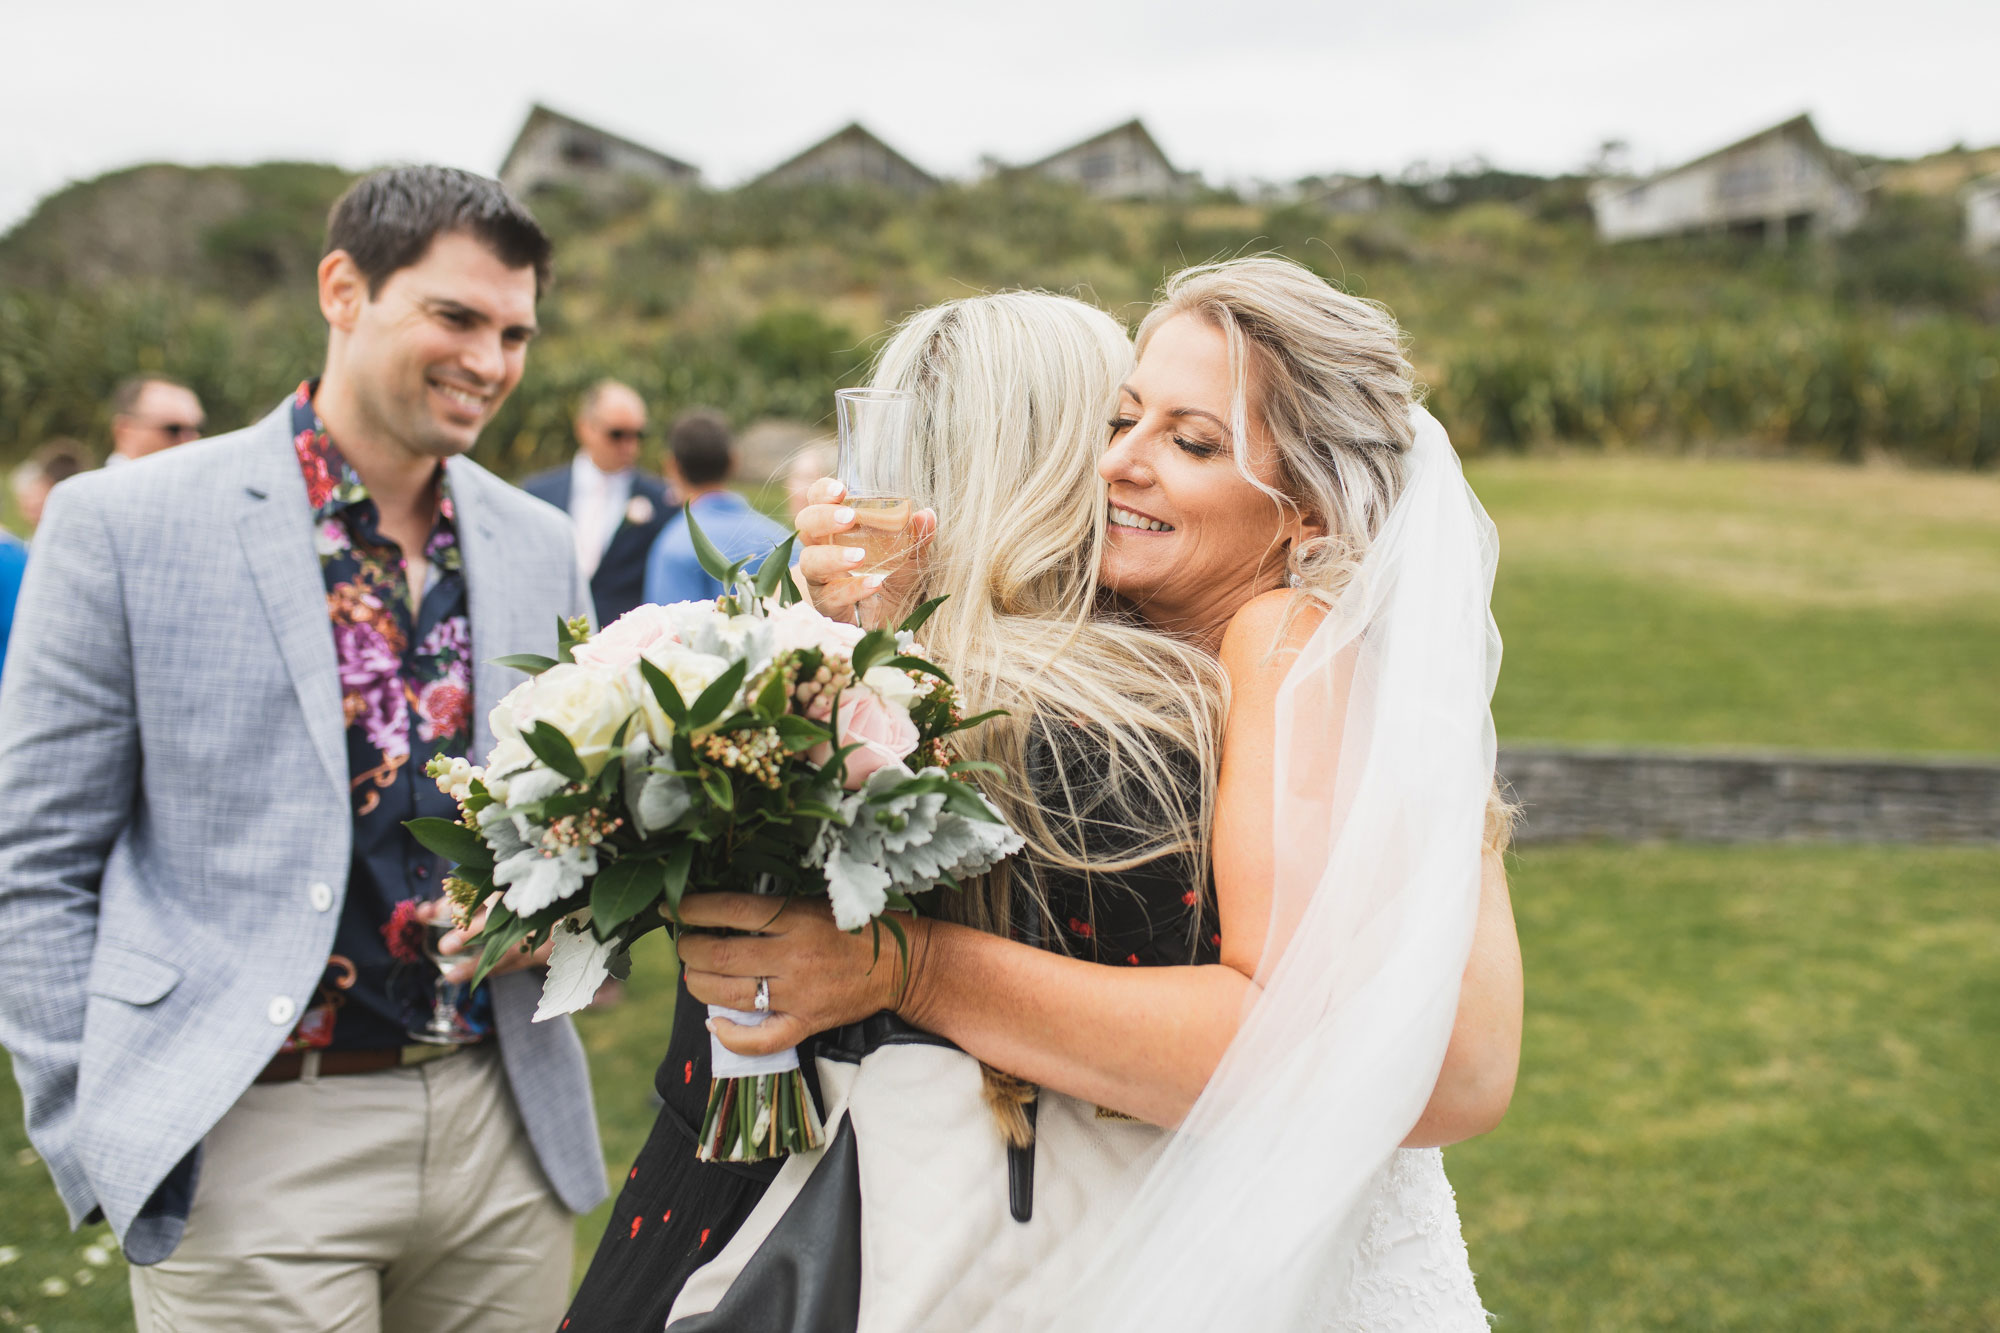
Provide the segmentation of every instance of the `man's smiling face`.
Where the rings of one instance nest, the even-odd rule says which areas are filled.
[[[441,458],[467,452],[522,376],[527,345],[535,332],[536,277],[532,267],[510,268],[481,241],[461,231],[439,234],[419,261],[392,273],[373,296],[362,301],[347,337],[345,365],[356,402],[371,426],[416,453]]]

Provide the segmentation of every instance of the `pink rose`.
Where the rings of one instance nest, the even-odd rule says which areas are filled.
[[[859,789],[870,775],[886,766],[897,765],[915,749],[922,737],[906,711],[863,685],[842,691],[835,734],[842,745],[858,743],[862,747],[847,755],[844,784],[847,790]],[[807,757],[822,766],[832,759],[833,746],[824,744],[814,747]]]
[[[603,672],[621,672],[635,665],[649,648],[657,644],[678,642],[670,619],[663,607],[647,604],[635,608],[572,650],[572,658],[579,665]]]

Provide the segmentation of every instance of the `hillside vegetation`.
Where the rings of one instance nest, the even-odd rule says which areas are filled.
[[[1305,205],[1265,207],[1214,194],[1186,204],[1095,203],[1064,187],[1015,176],[945,188],[918,201],[862,189],[664,193],[636,188],[611,199],[543,195],[534,205],[559,241],[558,274],[526,380],[481,450],[509,474],[561,454],[572,396],[594,377],[614,373],[639,385],[662,411],[711,403],[741,422],[762,416],[823,419],[832,388],[861,374],[879,335],[909,309],[968,292],[1026,285],[1076,293],[1134,322],[1166,274],[1186,263],[1256,251],[1281,252],[1392,308],[1405,324],[1434,406],[1468,452],[1544,443],[1793,446],[1853,459],[1877,449],[1936,464],[1989,467],[2000,455],[2000,276],[1960,253],[1957,205],[1948,193],[1884,192],[1861,231],[1829,244],[1800,244],[1779,254],[1733,236],[1605,248],[1593,239],[1579,183],[1494,172],[1443,191],[1398,191],[1392,208],[1369,216],[1331,216]],[[101,439],[104,395],[120,377],[142,367],[182,376],[202,393],[217,427],[250,421],[317,365],[323,340],[310,283],[323,212],[347,178],[329,167],[277,164],[247,168],[137,167],[54,195],[0,244],[0,462],[59,432]]]

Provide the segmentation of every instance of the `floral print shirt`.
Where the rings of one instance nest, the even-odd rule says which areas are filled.
[[[422,771],[433,754],[465,755],[471,734],[472,660],[465,584],[447,475],[439,466],[437,516],[424,550],[429,574],[423,589],[412,589],[403,551],[378,528],[379,513],[361,478],[343,458],[314,409],[315,380],[306,382],[291,399],[293,444],[307,487],[343,696],[354,830],[349,881],[328,972],[285,1048],[379,1049],[406,1045],[408,1031],[430,1015],[436,971],[421,954],[422,932],[411,919],[411,903],[437,897],[450,863],[421,847],[402,824],[421,816],[457,817],[453,804]],[[461,1008],[462,1020],[480,1034],[488,1029],[490,1012],[482,992]]]

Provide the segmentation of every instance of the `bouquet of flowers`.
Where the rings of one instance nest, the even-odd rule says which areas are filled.
[[[723,559],[688,517],[701,563],[729,590],[713,602],[641,606],[593,635],[581,620],[558,626],[558,656],[503,659],[532,676],[491,710],[495,746],[483,765],[439,757],[428,771],[459,803],[461,820],[411,820],[412,833],[458,866],[445,886],[464,920],[491,900],[475,982],[509,952],[554,940],[537,1020],[585,1007],[607,977],[627,975],[632,942],[671,921],[685,892],[710,890],[827,896],[839,927],[856,931],[886,929],[905,952],[908,938],[888,910],[914,908],[911,896],[988,870],[1023,844],[964,774],[979,765],[955,762],[948,737],[994,715],[961,718],[950,677],[924,658],[914,635],[938,602],[924,604],[897,629],[867,632],[823,617],[802,600],[788,570],[790,538],[751,576]],[[712,1087],[698,1154],[706,1160],[758,1160],[818,1146],[822,1133],[794,1052],[752,1060],[715,1045]],[[766,1014],[711,1009],[753,1026]]]

